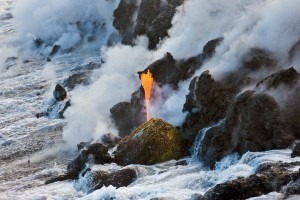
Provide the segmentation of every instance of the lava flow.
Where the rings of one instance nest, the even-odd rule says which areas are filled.
[[[141,83],[144,90],[145,95],[146,109],[146,118],[148,122],[150,119],[150,115],[149,110],[150,102],[151,90],[153,83],[153,78],[151,73],[149,69],[147,72],[148,73],[141,73],[140,76]]]

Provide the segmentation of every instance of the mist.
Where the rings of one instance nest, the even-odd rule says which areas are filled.
[[[66,0],[62,1],[56,0],[43,1],[35,0],[23,0],[15,2],[17,5],[13,11],[14,21],[15,26],[18,28],[17,36],[18,40],[25,44],[25,48],[34,48],[34,40],[40,38],[44,43],[40,48],[41,53],[48,53],[51,51],[52,45],[60,45],[63,50],[66,50],[75,47],[80,46],[82,47],[91,46],[96,43],[95,47],[99,48],[100,45],[106,44],[106,42],[111,33],[116,32],[112,25],[112,14],[119,2],[119,0],[102,1],[92,0]],[[88,40],[97,40],[90,44]]]
[[[105,62],[95,76],[96,81],[88,88],[82,87],[72,92],[72,107],[66,112],[66,116],[68,123],[64,130],[63,137],[72,147],[82,141],[98,140],[103,135],[109,133],[119,135],[110,120],[109,114],[110,114],[109,110],[112,106],[121,101],[129,101],[132,93],[137,90],[140,84],[137,72],[145,68],[151,61],[151,53],[148,52],[145,46],[138,45],[134,47],[118,45],[110,48],[103,48],[101,56]]]

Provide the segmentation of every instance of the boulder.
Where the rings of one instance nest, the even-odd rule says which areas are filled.
[[[100,189],[104,186],[108,186],[111,185],[117,188],[121,187],[125,187],[131,184],[137,178],[137,174],[135,170],[131,168],[124,168],[111,173],[110,173],[103,171],[98,171],[94,172],[93,176],[93,182],[95,185],[93,189],[94,190]]]
[[[191,82],[189,86],[189,93],[186,97],[186,101],[184,105],[183,110],[189,112],[183,124],[183,134],[192,144],[198,132],[202,129],[216,123],[225,117],[227,111],[234,98],[236,92],[236,88],[231,85],[225,84],[219,81],[215,81],[209,73],[209,71],[204,71],[199,77],[195,77]]]
[[[54,98],[58,101],[62,101],[67,97],[67,93],[65,89],[62,85],[58,84],[57,84],[53,92],[53,94]]]
[[[234,152],[237,152],[243,154],[249,151],[262,151],[285,148],[291,143],[293,138],[291,134],[285,133],[284,128],[285,126],[282,119],[279,106],[275,100],[270,95],[262,93],[263,94],[257,94],[253,91],[245,91],[245,92],[236,97],[228,112],[224,121],[218,125],[207,130],[204,134],[200,151],[200,156],[205,163],[212,167],[214,167],[215,162],[218,161],[225,156]]]
[[[297,142],[296,143],[293,149],[291,154],[291,158],[292,158],[300,156],[300,142],[299,141]]]
[[[129,135],[122,139],[118,146],[117,150],[115,154],[115,159],[116,163],[120,165],[137,164],[141,164],[150,165],[174,159],[180,159],[184,154],[183,141],[179,132],[176,128],[161,119],[154,118],[140,126]]]
[[[299,179],[300,173],[296,172],[289,171],[286,167],[279,164],[266,164],[269,166],[264,166],[262,170],[259,171],[255,174],[245,178],[241,178],[231,181],[219,184],[214,187],[207,192],[205,194],[202,200],[210,200],[239,199],[247,199],[253,197],[260,196],[264,194],[267,194],[274,191],[280,192],[281,188],[286,185],[293,180]]]

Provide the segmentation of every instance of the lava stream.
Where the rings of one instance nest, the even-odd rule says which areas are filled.
[[[147,72],[148,73],[141,73],[140,77],[142,86],[144,90],[145,95],[146,109],[146,118],[148,122],[150,119],[150,115],[149,110],[150,102],[151,90],[153,83],[153,78],[151,73],[149,69]]]

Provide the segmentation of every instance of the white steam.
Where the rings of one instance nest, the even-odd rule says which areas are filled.
[[[117,133],[111,124],[109,117],[109,110],[112,106],[121,101],[125,101],[130,99],[130,95],[138,88],[140,84],[137,71],[141,70],[149,64],[150,56],[151,56],[144,46],[131,47],[127,46],[117,45],[117,46],[103,50],[102,57],[105,61],[97,75],[97,79],[89,88],[82,87],[72,93],[72,107],[66,112],[66,116],[69,122],[64,131],[64,139],[72,145],[75,145],[82,141],[87,141],[93,139],[98,139],[103,135],[108,133],[117,134]]]
[[[23,1],[18,1],[15,9],[13,13],[16,26],[18,29],[18,38],[25,43],[32,44],[33,40],[32,39],[40,38],[44,41],[46,46],[56,44],[61,45],[62,49],[68,49],[78,45],[84,45],[84,44],[89,36],[97,36],[96,40],[98,44],[103,44],[114,30],[112,23],[112,14],[119,2],[119,0],[100,1],[94,0],[63,0],[65,1],[57,0],[42,1],[38,0],[21,0]]]
[[[187,0],[178,10],[172,22],[173,26],[169,31],[170,37],[161,42],[159,48],[154,51],[150,51],[139,45],[132,47],[120,45],[103,50],[102,55],[106,62],[101,68],[94,84],[87,88],[81,88],[74,92],[72,100],[73,105],[67,113],[68,125],[64,132],[64,138],[72,144],[91,139],[96,139],[100,136],[109,132],[116,133],[109,119],[109,109],[118,102],[129,100],[130,96],[139,86],[139,82],[136,72],[145,69],[148,64],[163,56],[166,52],[170,52],[175,58],[186,58],[199,54],[207,41],[223,36],[225,41],[217,48],[215,56],[204,64],[204,65],[194,76],[199,75],[203,71],[209,69],[213,76],[220,77],[227,72],[237,70],[240,66],[240,59],[249,48],[256,47],[270,50],[284,66],[287,62],[288,52],[292,45],[300,39],[300,12],[297,11],[299,0],[262,0],[254,1],[234,0],[230,1],[206,0]],[[180,125],[185,117],[182,109],[188,89],[189,81],[181,82],[179,90],[175,91],[166,86],[160,89],[168,99],[162,103],[158,100],[152,103],[151,113],[153,117],[160,117],[175,125]]]

